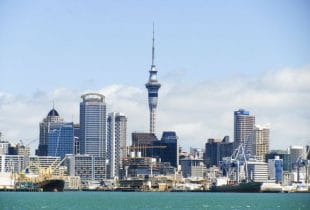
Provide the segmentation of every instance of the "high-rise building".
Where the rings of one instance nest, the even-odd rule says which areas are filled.
[[[250,115],[249,111],[247,111],[243,109],[239,109],[239,110],[234,112],[234,148],[237,148],[242,143],[247,153],[251,153],[252,151],[252,143],[253,133],[255,122],[255,116]]]
[[[153,33],[152,56],[152,63],[151,68],[149,72],[149,79],[147,84],[145,85],[148,91],[148,99],[150,114],[150,133],[154,133],[155,135],[156,123],[156,112],[158,97],[158,91],[161,86],[157,79],[157,71],[156,66],[154,62],[155,55],[154,38],[154,24],[153,27]]]
[[[158,140],[154,133],[143,133],[135,132],[133,133],[132,134],[132,146],[136,147],[134,148],[138,148],[140,149],[135,149],[136,153],[137,151],[141,152],[142,157],[154,157],[155,153],[154,148],[151,147],[154,145],[154,142],[158,141]]]
[[[252,142],[252,155],[260,157],[263,160],[265,160],[266,155],[269,151],[269,142],[270,130],[268,127],[260,126],[256,125],[255,129],[254,130]]]
[[[73,154],[74,152],[74,129],[72,121],[71,123],[58,123],[51,126],[49,131],[48,134],[48,156],[57,156],[61,157],[61,159],[65,157],[66,154]]]
[[[80,125],[78,124],[74,124],[74,154],[80,154]]]
[[[58,112],[53,108],[48,114],[46,118],[44,118],[42,122],[40,124],[40,128],[39,145],[37,150],[36,151],[36,155],[41,156],[47,156],[48,152],[48,133],[51,127],[60,123],[63,123],[63,119],[59,116]]]
[[[159,162],[163,162],[170,163],[170,165],[176,168],[179,164],[178,138],[175,131],[164,131],[161,140],[158,140],[154,133],[132,133],[132,144],[134,147],[136,152],[138,151],[142,156],[143,157],[149,157],[156,158]]]
[[[269,176],[268,176],[270,180],[274,180],[277,183],[281,183],[283,179],[283,161],[279,156],[275,156],[275,158],[273,159],[269,159],[268,162],[268,168]]]
[[[229,138],[230,137],[226,136],[221,140],[212,139],[208,139],[208,141],[205,145],[205,149],[204,160],[207,167],[218,166],[219,166],[219,162],[222,161],[223,157],[228,157],[232,155],[233,151],[233,143],[229,142]]]
[[[153,149],[154,153],[154,157],[159,157],[161,160],[161,162],[169,162],[171,166],[177,168],[179,164],[179,159],[178,142],[178,138],[175,131],[164,131],[162,135],[162,137],[160,141],[154,141],[153,144],[155,146],[160,146],[163,148],[155,148]]]
[[[126,139],[127,119],[125,115],[123,115],[125,114],[112,112],[113,113],[110,113],[108,117],[107,132],[107,157],[109,161],[108,170],[109,178],[120,177],[119,171],[120,171],[121,166],[122,162],[121,160],[126,157]]]
[[[96,93],[88,93],[81,96],[83,100],[80,104],[80,154],[87,154],[92,155],[96,157],[106,157],[106,107],[105,98],[103,95]]]

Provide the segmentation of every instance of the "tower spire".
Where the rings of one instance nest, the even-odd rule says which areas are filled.
[[[155,48],[154,44],[155,40],[154,35],[155,31],[154,33],[154,21],[153,24],[153,31],[152,46],[152,67],[156,66],[155,65],[154,63],[155,55]]]

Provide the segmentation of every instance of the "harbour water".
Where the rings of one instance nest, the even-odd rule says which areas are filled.
[[[0,210],[11,209],[96,209],[282,209],[310,209],[310,193],[201,193],[177,192],[173,193],[159,192],[75,192],[60,192],[56,193],[44,192],[0,192]]]

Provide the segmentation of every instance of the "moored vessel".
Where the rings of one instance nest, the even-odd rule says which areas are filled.
[[[261,191],[261,187],[262,183],[260,182],[250,182],[246,183],[242,183],[230,185],[215,186],[215,185],[210,188],[210,192],[259,192]]]
[[[64,189],[64,180],[60,179],[46,179],[48,180],[44,180],[38,183],[36,187],[41,189],[44,192],[62,192]]]

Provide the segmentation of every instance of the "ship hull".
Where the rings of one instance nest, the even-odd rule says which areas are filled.
[[[49,180],[46,180],[39,183],[38,183],[37,187],[41,189],[42,189],[43,192],[62,192],[64,189],[64,180],[58,179],[53,179]]]
[[[211,187],[210,190],[212,192],[259,192],[261,191],[261,187],[262,183],[258,182],[250,182],[248,183],[241,183],[237,185],[233,185],[215,186]]]

